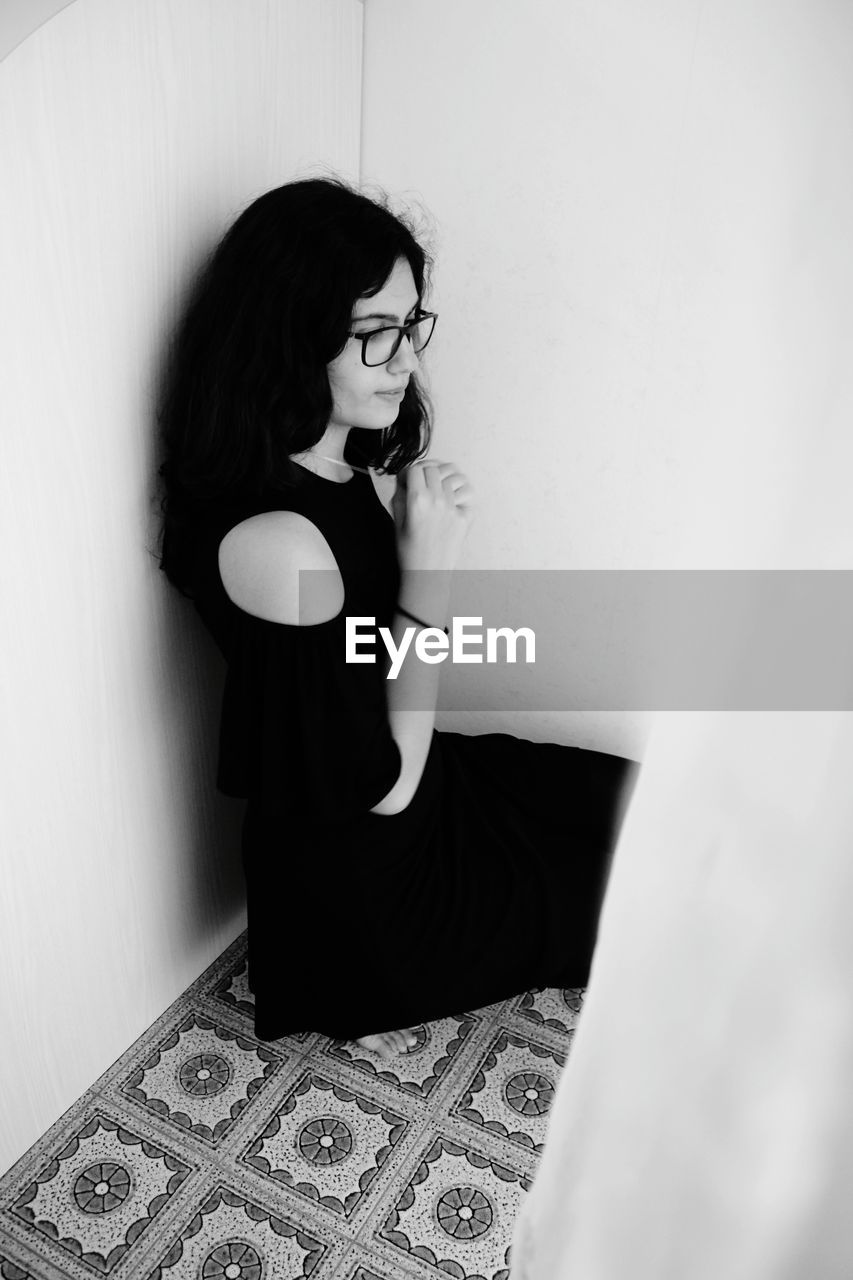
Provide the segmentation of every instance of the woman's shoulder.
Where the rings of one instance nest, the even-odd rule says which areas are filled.
[[[292,510],[271,510],[243,518],[226,532],[218,545],[218,568],[225,592],[234,604],[247,613],[269,621],[292,625],[315,625],[335,617],[343,608],[344,590],[342,577],[329,543],[316,524],[303,514]],[[307,574],[300,581],[300,570]]]

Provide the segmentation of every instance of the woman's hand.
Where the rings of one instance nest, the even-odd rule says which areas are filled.
[[[455,565],[474,515],[473,490],[466,476],[455,468],[453,463],[424,458],[397,474],[397,485],[390,505],[396,526],[398,555],[401,569],[452,569]]]

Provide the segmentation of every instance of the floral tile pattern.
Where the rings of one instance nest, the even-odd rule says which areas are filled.
[[[190,1173],[192,1166],[103,1114],[95,1114],[11,1201],[10,1212],[33,1233],[56,1247],[48,1250],[55,1258],[57,1248],[82,1261],[102,1275],[109,1274],[145,1234]]]
[[[501,1028],[490,1044],[466,1090],[451,1112],[516,1144],[542,1153],[550,1109],[559,1076],[565,1063],[565,1055]]]
[[[426,1262],[439,1273],[465,1280],[488,1276],[488,1280],[506,1280],[508,1273],[508,1245],[523,1190],[529,1189],[531,1179],[441,1135],[429,1144],[414,1174],[378,1235],[407,1253]]]
[[[0,1252],[0,1280],[35,1280],[35,1277],[29,1272],[18,1266]]]
[[[243,1157],[245,1163],[293,1188],[297,1192],[342,1216],[350,1216],[407,1127],[407,1121],[379,1105],[309,1071],[297,1083],[287,1098]]]
[[[265,1276],[303,1277],[311,1275],[329,1247],[294,1223],[270,1213],[240,1195],[219,1186],[205,1201],[171,1246],[163,1260],[149,1272],[150,1280],[176,1280],[180,1277],[202,1277],[209,1280],[258,1280]]]
[[[397,1270],[389,1269],[374,1258],[365,1259],[364,1250],[356,1249],[348,1259],[348,1264],[339,1274],[338,1280],[395,1280],[399,1276],[407,1273]]]
[[[260,1280],[308,1276],[315,1280],[400,1280],[450,1276],[462,1280],[507,1280],[514,1218],[535,1174],[554,1092],[582,1012],[582,990],[537,990],[416,1028],[417,1045],[392,1061],[309,1030],[268,1043],[255,1038],[244,932],[0,1180],[0,1280],[76,1280],[108,1276],[164,1280]]]
[[[215,1024],[199,1014],[191,1013],[172,1033],[159,1044],[122,1087],[125,1095],[199,1137],[214,1144],[226,1133],[257,1092],[283,1065],[286,1059],[265,1044]]]
[[[583,989],[572,988],[568,989],[548,989],[532,991],[524,994],[517,1003],[517,1009],[519,1016],[559,1032],[566,1032],[576,1025],[583,1003]]]

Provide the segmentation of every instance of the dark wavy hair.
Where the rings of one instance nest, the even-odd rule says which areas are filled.
[[[239,215],[201,268],[169,345],[157,408],[162,460],[158,471],[161,493],[160,567],[183,594],[187,583],[181,550],[199,522],[221,507],[270,489],[295,484],[295,466],[288,455],[314,446],[325,432],[333,407],[326,365],[344,350],[355,301],[380,291],[400,257],[408,260],[421,302],[426,294],[432,261],[406,220],[390,210],[387,195],[372,200],[336,177],[296,180],[261,195]],[[410,379],[395,423],[384,432],[350,428],[343,457],[394,475],[427,453],[431,434],[431,404],[415,375]]]

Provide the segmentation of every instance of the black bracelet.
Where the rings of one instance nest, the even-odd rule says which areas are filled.
[[[433,628],[432,625],[417,617],[397,603],[396,606],[397,611],[401,613],[424,628],[443,630],[445,635],[449,635],[449,630],[447,627],[441,628]]]

